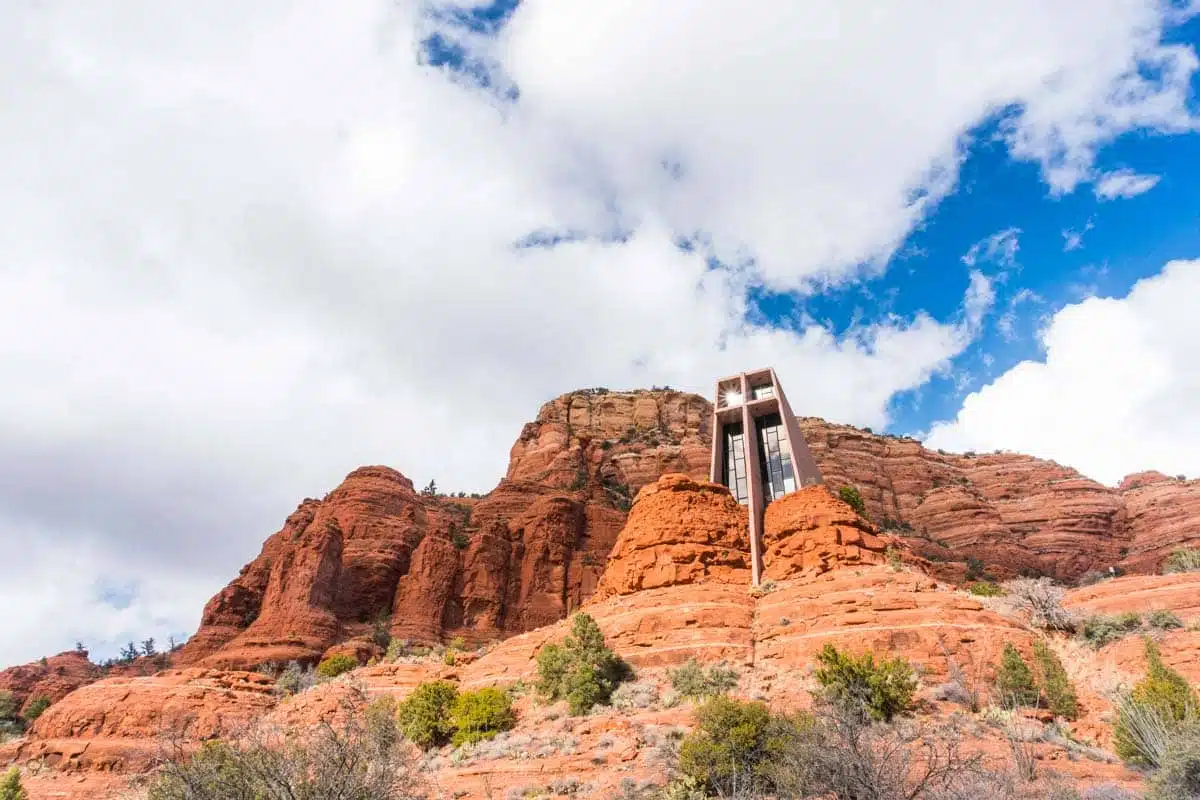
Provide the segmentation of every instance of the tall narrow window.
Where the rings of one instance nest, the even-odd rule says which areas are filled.
[[[741,423],[727,425],[724,430],[724,459],[726,475],[726,483],[731,493],[738,502],[745,505],[749,500],[747,464],[745,457],[744,429]]]
[[[796,483],[793,467],[789,453],[781,440],[787,435],[783,430],[782,419],[778,412],[760,417],[756,423],[759,446],[759,465],[763,479],[763,490],[764,500],[768,503],[796,489]]]

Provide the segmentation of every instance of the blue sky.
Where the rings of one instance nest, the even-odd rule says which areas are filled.
[[[545,401],[576,388],[667,385],[707,394],[716,375],[773,364],[797,413],[924,438],[930,448],[1018,451],[1056,460],[1112,487],[1137,469],[1200,476],[1200,151],[1200,3],[1175,0],[1026,0],[998,3],[857,4],[818,0],[696,0],[686,3],[595,3],[590,0],[511,0],[479,7],[438,0],[302,0],[281,4],[212,0],[181,15],[164,4],[115,0],[107,4],[21,4],[0,36],[0,406],[0,559],[24,568],[0,587],[0,604],[27,610],[0,620],[0,663],[28,660],[83,640],[103,656],[151,635],[162,641],[194,629],[200,610],[304,497],[321,497],[360,464],[384,464],[451,490],[488,491],[504,473],[512,442]]]

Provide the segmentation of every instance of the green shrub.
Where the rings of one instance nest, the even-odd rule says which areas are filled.
[[[992,581],[984,581],[971,584],[968,588],[969,593],[976,596],[991,597],[1000,596],[1004,594],[1004,589]]]
[[[470,692],[465,692],[458,695],[451,708],[450,719],[454,731],[451,743],[457,745],[476,742],[494,737],[497,733],[511,729],[516,724],[516,717],[507,694],[498,688],[489,687]]]
[[[828,642],[816,657],[819,666],[814,675],[828,698],[839,703],[859,707],[876,720],[889,721],[897,714],[910,709],[917,682],[911,665],[904,658],[896,657],[876,664],[873,653],[869,652],[856,656],[839,651]]]
[[[334,678],[352,670],[359,666],[358,662],[356,658],[347,654],[336,654],[326,658],[320,662],[316,669],[317,675],[323,678]]]
[[[695,699],[701,699],[726,693],[737,687],[739,675],[737,671],[722,664],[715,665],[706,670],[696,662],[695,658],[690,658],[686,663],[675,670],[668,671],[672,687],[680,696]]]
[[[1142,620],[1138,614],[1128,613],[1117,616],[1095,615],[1085,618],[1079,627],[1079,636],[1095,648],[1099,649],[1110,643],[1121,639],[1140,628]]]
[[[1033,645],[1034,665],[1037,675],[1037,683],[1050,711],[1057,716],[1073,721],[1078,715],[1078,701],[1076,693],[1061,661],[1055,652],[1047,646],[1045,642],[1038,640]]]
[[[21,782],[19,768],[14,766],[0,779],[0,800],[28,800],[28,795]]]
[[[31,698],[26,703],[21,715],[26,724],[32,725],[45,711],[51,704],[51,700],[42,694]]]
[[[447,744],[454,732],[450,714],[458,695],[455,685],[445,681],[434,681],[419,684],[408,698],[398,704],[396,716],[401,733],[409,740],[424,750]]]
[[[1001,703],[1007,707],[1031,706],[1037,704],[1039,693],[1034,684],[1032,671],[1019,652],[1011,643],[1006,643],[1003,649],[1000,666],[997,670],[996,688],[1000,696]]]
[[[537,655],[538,675],[537,688],[542,697],[550,701],[567,700],[571,715],[584,714],[595,705],[608,703],[617,684],[633,676],[630,667],[605,645],[603,635],[593,619],[585,613],[577,613],[572,619],[572,634],[566,637],[561,644],[550,643],[542,647]]]
[[[1163,753],[1157,772],[1149,779],[1146,800],[1177,800],[1200,797],[1200,728],[1194,725],[1186,725],[1171,735]]]
[[[0,720],[16,720],[18,717],[18,705],[12,693],[8,691],[0,690]]]
[[[1182,548],[1172,552],[1163,565],[1163,574],[1200,571],[1200,548]]]
[[[1197,701],[1195,694],[1184,677],[1163,664],[1157,645],[1148,638],[1145,642],[1147,666],[1145,675],[1133,688],[1128,697],[1118,704],[1118,718],[1113,730],[1117,755],[1132,763],[1157,766],[1165,748],[1164,740],[1169,733],[1183,724],[1196,719]]]
[[[858,489],[852,486],[841,486],[838,491],[838,495],[840,499],[849,505],[861,516],[866,516],[866,511],[864,502]]]
[[[811,719],[807,717],[786,718],[772,716],[765,704],[758,702],[745,702],[723,696],[715,696],[695,711],[695,728],[680,744],[678,769],[684,778],[705,786],[710,795],[728,796],[745,792],[747,796],[755,796],[750,790],[765,788],[766,774],[772,761],[798,731],[811,727]]]
[[[1183,627],[1183,622],[1176,614],[1169,610],[1156,610],[1150,612],[1146,618],[1146,622],[1150,627],[1161,630],[1178,629]]]

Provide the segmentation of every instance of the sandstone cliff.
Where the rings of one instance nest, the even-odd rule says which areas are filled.
[[[394,637],[430,641],[460,636],[471,642],[500,638],[554,623],[594,595],[610,554],[630,566],[624,576],[613,572],[609,584],[652,588],[668,570],[715,576],[717,565],[648,562],[660,556],[629,540],[630,552],[612,552],[634,496],[667,472],[704,480],[710,459],[710,404],[698,396],[669,391],[615,392],[595,390],[567,394],[545,405],[511,448],[509,470],[496,488],[482,499],[422,496],[402,474],[386,467],[361,467],[322,500],[305,500],[237,578],[207,604],[200,629],[174,663],[244,668],[271,661],[314,660],[338,644],[366,659],[373,651],[372,632],[385,630]],[[1152,572],[1173,547],[1200,540],[1200,481],[1182,481],[1153,473],[1135,475],[1113,490],[1055,463],[1015,454],[960,455],[929,451],[912,439],[875,435],[856,428],[803,417],[801,427],[830,488],[857,486],[872,521],[884,532],[898,535],[944,579],[1043,573],[1064,580],[1115,567]],[[778,555],[815,563],[865,523],[853,514],[831,526],[839,540],[785,555],[786,544],[768,538],[764,546]],[[744,521],[721,534],[723,569],[733,575],[740,568],[730,543]],[[724,502],[700,492],[686,513],[703,516]],[[687,515],[661,534],[678,537],[694,520]],[[767,515],[783,513],[775,504]]]

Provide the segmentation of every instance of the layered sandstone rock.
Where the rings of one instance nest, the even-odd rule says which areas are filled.
[[[13,667],[0,671],[0,692],[10,692],[19,708],[23,708],[32,697],[45,697],[55,703],[74,690],[97,680],[101,677],[101,669],[90,661],[86,650],[72,650],[31,663]]]
[[[18,755],[24,760],[36,759],[58,769],[85,769],[135,772],[147,770],[169,745],[168,737],[178,737],[185,742],[196,742],[240,732],[275,705],[272,679],[256,674],[192,668],[166,671],[152,677],[110,678],[82,687],[52,706],[34,723],[29,740],[22,745]]]
[[[412,482],[394,469],[376,466],[357,469],[323,500],[305,500],[234,581],[208,602],[199,628],[175,662],[241,669],[268,662],[315,661],[341,641],[365,641],[371,631],[383,626],[395,637],[431,641],[462,635],[470,641],[494,639],[558,621],[593,594],[634,494],[666,471],[705,472],[708,464],[709,408],[702,398],[670,391],[619,393],[594,390],[567,394],[545,405],[513,446],[508,474],[485,499],[427,496],[414,492]]]
[[[735,501],[726,488],[717,484],[693,480],[686,475],[672,473],[641,489],[629,519],[609,557],[607,567],[597,592],[597,597],[631,593],[667,586],[698,583],[727,583],[746,586],[751,578],[746,509]]]
[[[703,482],[710,458],[711,408],[701,397],[671,391],[619,392],[593,390],[570,393],[546,404],[513,444],[506,476],[482,499],[423,496],[404,475],[384,467],[359,468],[323,500],[305,500],[235,580],[208,603],[199,629],[175,663],[238,667],[291,659],[312,661],[343,640],[365,641],[381,625],[397,637],[431,641],[459,635],[475,643],[531,630],[560,620],[594,595],[610,556],[624,566],[610,571],[606,594],[637,591],[671,582],[732,579],[745,567],[744,545],[730,546],[740,528],[731,521],[715,539],[691,544],[706,547],[724,541],[703,563],[680,547],[666,556],[645,547],[646,541],[684,526],[650,512],[617,545],[633,496],[668,473]],[[943,578],[961,580],[971,570],[1004,579],[1019,574],[1048,574],[1067,581],[1120,563],[1125,569],[1152,571],[1172,548],[1200,540],[1200,481],[1182,481],[1150,472],[1131,477],[1118,489],[1110,489],[1052,462],[1014,454],[956,455],[925,450],[918,442],[805,418],[800,425],[830,488],[855,485],[878,532],[897,534]],[[841,506],[828,526],[829,542],[789,535],[810,522],[787,522],[789,500],[769,505],[764,560],[767,579],[799,567],[815,569],[837,549],[857,548],[863,563],[878,563],[881,551],[870,527]],[[717,515],[745,515],[735,503],[700,496],[693,502]]]
[[[764,578],[782,579],[803,575],[818,575],[836,567],[886,563],[886,544],[872,526],[843,501],[833,497],[825,486],[809,486],[769,504],[764,514],[763,535]]]

